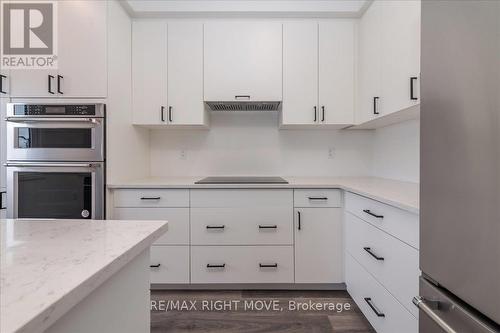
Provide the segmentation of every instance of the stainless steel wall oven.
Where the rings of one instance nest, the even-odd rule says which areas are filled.
[[[11,218],[53,218],[104,219],[105,155],[105,104],[72,104],[56,105],[11,103],[7,105],[7,194],[7,216]]]

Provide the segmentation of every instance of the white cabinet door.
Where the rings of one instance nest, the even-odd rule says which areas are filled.
[[[0,98],[0,189],[2,192],[5,187],[6,189],[6,170],[4,164],[6,161],[6,125],[5,121],[6,111],[6,105],[10,100],[7,98]],[[3,205],[6,204],[4,200]]]
[[[377,113],[381,115],[384,101],[381,95],[381,21],[381,1],[374,1],[362,17],[359,24],[359,61],[358,76],[359,84],[356,120],[357,123],[361,123],[377,117]]]
[[[313,124],[319,122],[318,97],[318,24],[314,22],[301,21],[303,22],[288,22],[283,25],[283,96],[282,117],[281,121],[283,125],[303,124]]]
[[[205,121],[203,98],[203,23],[182,22],[168,23],[168,108],[167,116],[169,124],[176,125],[203,125]]]
[[[415,105],[419,103],[418,97],[418,93],[420,66],[420,9],[421,5],[420,0],[411,0],[407,1],[382,1],[382,39],[381,43],[382,47],[382,86],[383,106],[384,114],[395,112]]]
[[[146,125],[167,123],[167,27],[166,23],[159,21],[144,21],[140,20],[133,22],[132,33],[132,78],[133,100],[133,123]]]
[[[282,97],[282,24],[274,22],[255,21],[251,22],[210,22],[205,24],[204,35],[204,87],[205,101],[232,101],[240,99],[259,101],[281,101]]]
[[[295,230],[295,283],[339,283],[343,282],[342,243],[342,208],[300,208],[295,210],[294,224]]]
[[[57,77],[58,73],[57,70],[33,69],[12,69],[10,72],[10,93],[11,97],[31,97],[35,98],[40,97],[49,97],[54,98],[58,97],[57,88]]]
[[[354,120],[354,63],[355,59],[354,42],[354,21],[348,20],[334,20],[336,21],[322,22],[319,25],[319,94],[320,122],[324,124],[353,124]]]
[[[58,70],[61,84],[59,88],[61,97],[107,97],[107,1],[73,0],[71,1],[58,1]]]

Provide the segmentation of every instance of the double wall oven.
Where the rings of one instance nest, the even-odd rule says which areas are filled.
[[[105,104],[67,104],[61,105],[9,103],[7,107],[6,117],[7,129],[7,218],[56,218],[79,219],[104,219],[105,155]]]

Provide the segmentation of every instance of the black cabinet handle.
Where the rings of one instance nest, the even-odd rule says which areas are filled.
[[[157,268],[161,266],[161,265],[159,262],[158,264],[150,265],[150,268]]]
[[[324,106],[320,107],[322,108],[322,120],[320,121],[324,122],[325,120],[325,107]]]
[[[5,193],[7,192],[4,191],[0,192],[0,210],[5,210],[6,208],[6,206],[4,206],[3,195],[3,194],[7,194]]]
[[[261,229],[277,229],[277,225],[259,225],[258,228]]]
[[[141,197],[140,200],[159,200],[162,198],[158,196],[159,197]]]
[[[165,107],[163,106],[162,105],[160,109],[161,115],[161,121],[164,122],[165,120],[164,115],[164,111]]]
[[[384,260],[384,257],[380,257],[375,254],[372,252],[370,247],[363,247],[364,250],[368,253],[374,258],[377,260],[382,261]]]
[[[414,95],[414,81],[418,80],[417,79],[417,77],[410,77],[410,99],[413,100],[417,100],[419,99],[415,96]]]
[[[309,200],[314,200],[312,201],[317,200],[328,200],[328,197],[308,197]]]
[[[206,229],[224,229],[225,227],[225,225],[208,225],[207,224]]]
[[[225,264],[207,264],[206,267],[209,268],[225,268]]]
[[[54,94],[54,92],[52,90],[52,79],[56,78],[55,77],[51,75],[48,75],[48,91],[50,94]]]
[[[61,90],[61,79],[65,78],[64,77],[60,75],[58,75],[57,78],[57,86],[58,84],[57,90],[59,94],[63,94],[63,92]]]
[[[259,267],[262,268],[276,268],[278,267],[278,263],[270,264],[265,264],[259,263]]]
[[[380,114],[379,113],[377,109],[377,102],[379,98],[380,97],[373,97],[373,113],[376,115]]]
[[[381,312],[373,305],[372,300],[371,298],[364,298],[365,301],[373,311],[378,317],[385,317],[385,314]]]
[[[314,122],[317,122],[317,108],[318,107],[314,106]]]
[[[301,212],[299,211],[297,212],[298,218],[298,230],[301,230]]]
[[[168,118],[169,122],[170,122],[174,121],[172,119],[172,106],[169,106],[168,111]]]
[[[0,93],[5,94],[7,94],[7,92],[3,90],[3,79],[7,78],[7,76],[3,75],[0,74]]]
[[[379,215],[372,212],[368,209],[366,209],[362,211],[367,214],[376,218],[383,219],[384,217],[383,215]]]

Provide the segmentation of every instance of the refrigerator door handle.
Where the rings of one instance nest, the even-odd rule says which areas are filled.
[[[425,302],[430,302],[437,303],[434,301],[428,301],[424,299],[424,298],[420,296],[417,296],[413,298],[413,303],[424,313],[440,327],[444,332],[449,333],[459,333],[456,331],[445,322],[439,315],[434,312],[433,307],[436,307],[436,304],[434,304],[430,305]]]

